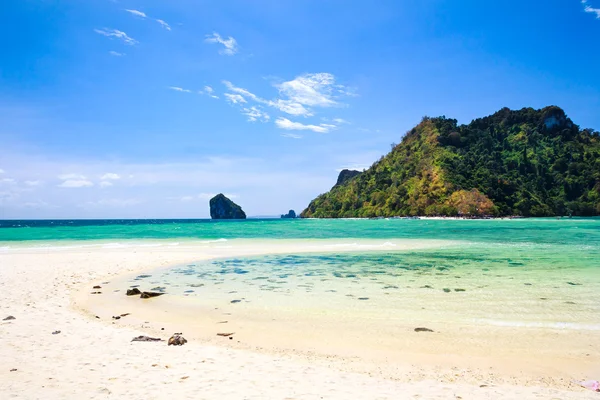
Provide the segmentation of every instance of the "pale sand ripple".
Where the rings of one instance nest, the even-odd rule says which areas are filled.
[[[359,374],[340,370],[338,363],[313,362],[294,355],[276,355],[211,345],[193,341],[182,347],[169,347],[164,343],[130,343],[132,337],[149,333],[144,328],[121,327],[111,321],[91,319],[73,307],[72,298],[81,290],[116,275],[166,265],[195,261],[203,258],[238,253],[233,249],[219,249],[207,247],[112,249],[72,250],[48,253],[33,251],[0,254],[0,319],[12,314],[17,319],[10,321],[0,321],[0,388],[1,398],[38,399],[65,399],[74,398],[107,399],[124,397],[158,399],[396,399],[595,399],[598,393],[588,392],[567,383],[572,377],[559,377],[526,384],[498,385],[489,375],[481,385],[451,381],[460,379],[434,367],[412,371],[410,382],[400,374],[396,380],[381,378],[376,372]],[[271,245],[263,248],[257,246],[240,250],[239,254],[290,251],[286,246]]]

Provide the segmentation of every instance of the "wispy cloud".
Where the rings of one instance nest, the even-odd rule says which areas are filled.
[[[205,42],[210,43],[216,43],[221,44],[225,47],[218,52],[218,53],[232,56],[238,52],[238,45],[236,40],[231,36],[225,39],[215,32],[211,35],[206,35]]]
[[[121,53],[116,51],[109,51],[109,54],[116,57],[120,57],[125,56],[125,53]]]
[[[242,114],[247,116],[248,117],[248,121],[254,122],[258,120],[260,120],[264,122],[266,122],[270,120],[270,116],[265,112],[257,107],[253,106],[251,107],[242,109]]]
[[[171,90],[178,91],[178,92],[191,93],[191,90],[178,87],[172,86],[168,88]]]
[[[125,44],[130,45],[134,45],[140,42],[130,37],[124,32],[119,30],[113,29],[104,28],[102,29],[94,29],[95,32],[99,34],[110,38],[114,38],[121,39]]]
[[[329,73],[318,73],[314,74],[306,74],[299,76],[292,80],[274,84],[279,93],[279,98],[272,100],[268,100],[257,95],[244,88],[239,87],[224,79],[223,83],[230,92],[241,95],[245,99],[269,106],[289,115],[306,117],[313,116],[315,112],[314,108],[339,107],[346,106],[338,100],[343,96],[354,96],[354,91],[346,86],[335,83],[335,77]],[[338,118],[339,124],[348,122]]]
[[[127,9],[123,10],[137,17],[144,19],[148,18],[147,14],[141,11],[133,9]],[[171,30],[171,26],[165,21],[161,19],[153,19],[164,28],[169,31]]]
[[[295,139],[300,139],[304,137],[301,135],[290,133],[284,133],[280,135],[283,137]]]
[[[287,130],[309,130],[320,133],[328,133],[331,129],[336,127],[335,125],[325,124],[316,125],[308,124],[304,124],[297,122],[290,121],[289,119],[283,118],[279,118],[275,121],[276,127]]]
[[[232,104],[234,104],[247,103],[247,102],[244,98],[244,97],[238,94],[225,93],[224,95],[226,98],[226,100]]]
[[[199,95],[200,94],[206,95],[215,99],[219,99],[219,96],[215,95],[214,93],[214,89],[210,86],[204,86],[203,90],[198,91]]]
[[[65,180],[65,181],[58,185],[58,187],[67,188],[76,188],[89,187],[94,186],[92,182],[88,180]]]
[[[145,13],[138,10],[130,9],[123,10],[135,16],[143,18],[147,18],[147,16]]]
[[[119,175],[115,173],[106,173],[99,178],[102,180],[117,180],[121,179],[120,175]]]
[[[2,169],[0,169],[0,174],[4,174],[6,172]]]
[[[164,28],[169,31],[171,31],[171,27],[168,23],[163,20],[159,19],[155,19],[155,21],[161,25]]]
[[[28,180],[24,182],[26,186],[28,186],[33,187],[38,186],[42,184],[42,182],[38,180],[32,181],[33,180]]]
[[[334,122],[341,125],[342,124],[349,124],[351,123],[341,118],[334,118],[333,121]]]
[[[63,181],[63,182],[56,186],[66,188],[75,188],[90,187],[94,184],[86,178],[86,176],[80,174],[74,173],[63,174],[58,176],[58,180],[59,179]]]
[[[100,182],[99,186],[102,188],[110,187],[113,186],[113,183],[109,181],[104,181]]]
[[[581,2],[584,6],[584,12],[588,13],[595,14],[597,19],[600,19],[600,8],[594,8],[588,4],[590,2],[587,0],[581,0]]]

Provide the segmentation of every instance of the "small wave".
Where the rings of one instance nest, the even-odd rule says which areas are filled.
[[[517,321],[495,320],[480,319],[482,320],[476,320],[475,322],[489,325],[507,327],[541,328],[560,329],[573,330],[583,330],[600,331],[600,324],[586,324],[570,322],[535,322]]]
[[[224,238],[220,238],[220,239],[204,241],[201,241],[201,243],[213,243],[224,242],[228,241],[228,240]]]

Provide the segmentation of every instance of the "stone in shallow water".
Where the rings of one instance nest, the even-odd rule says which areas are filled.
[[[140,298],[145,299],[151,298],[153,297],[157,297],[165,294],[166,293],[158,292],[142,292]]]
[[[134,288],[132,289],[128,289],[126,293],[127,296],[137,295],[141,294],[141,292],[138,288]]]
[[[447,293],[451,292],[451,289],[447,288],[443,288],[443,291]]]
[[[467,289],[457,288],[453,290],[456,292],[465,292],[466,290]]]

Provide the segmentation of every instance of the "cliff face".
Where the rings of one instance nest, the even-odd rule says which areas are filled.
[[[456,120],[444,117],[426,118],[403,137],[402,142],[364,172],[335,186],[328,192],[319,196],[301,213],[301,217],[322,217],[326,218],[431,215],[511,215],[534,216],[575,215],[600,215],[600,134],[590,129],[581,129],[570,120],[560,108],[552,106],[539,110],[528,108],[515,111],[505,108],[490,116],[474,120],[469,125],[458,125]]]
[[[338,186],[343,184],[361,173],[360,171],[354,170],[343,169],[338,176],[338,178],[335,186]]]
[[[212,219],[246,219],[246,215],[240,206],[235,203],[222,194],[218,194],[210,200],[209,204],[210,208],[210,214]]]

